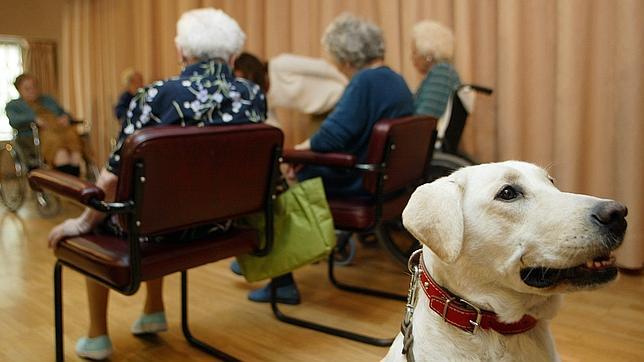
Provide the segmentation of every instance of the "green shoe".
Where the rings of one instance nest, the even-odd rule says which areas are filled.
[[[134,322],[131,328],[131,332],[135,335],[152,334],[160,332],[167,331],[167,324],[164,312],[156,312],[158,313],[146,314],[142,315],[141,317]]]
[[[94,338],[90,338],[84,337],[79,339],[77,343],[75,348],[76,352],[79,357],[84,358],[95,360],[101,360],[106,359],[111,355],[113,351],[111,341],[107,335],[102,335]]]

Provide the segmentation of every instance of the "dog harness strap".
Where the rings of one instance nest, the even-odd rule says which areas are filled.
[[[497,315],[493,312],[479,309],[479,308],[467,301],[454,295],[441,287],[433,280],[426,270],[425,264],[421,262],[421,273],[420,278],[422,289],[428,297],[430,309],[443,317],[444,321],[461,329],[469,333],[474,333],[478,328],[487,329],[491,329],[499,333],[507,335],[525,332],[535,327],[537,323],[536,319],[529,315],[524,315],[519,321],[511,323],[505,323],[498,320]]]

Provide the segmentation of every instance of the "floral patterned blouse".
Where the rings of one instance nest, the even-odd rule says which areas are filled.
[[[146,127],[175,124],[184,126],[189,125],[203,126],[233,124],[258,123],[266,119],[266,99],[259,86],[242,78],[235,78],[227,64],[217,60],[207,60],[187,66],[179,76],[163,81],[157,81],[139,90],[130,103],[129,108],[115,147],[110,156],[106,167],[108,171],[118,175],[120,163],[120,152],[126,138],[137,130]]]

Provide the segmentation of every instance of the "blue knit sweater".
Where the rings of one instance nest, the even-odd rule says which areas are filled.
[[[319,152],[345,152],[355,154],[359,161],[364,161],[372,128],[376,122],[382,119],[402,117],[413,113],[413,97],[403,78],[388,67],[383,66],[375,69],[365,69],[356,73],[352,78],[332,113],[325,119],[317,133],[311,137],[311,150]]]
[[[353,76],[333,112],[325,119],[317,133],[311,137],[311,150],[318,152],[344,152],[356,155],[359,162],[363,162],[367,156],[368,143],[374,123],[382,119],[397,118],[413,114],[414,108],[412,95],[403,78],[386,66],[371,68],[360,70]],[[340,194],[355,195],[362,192],[362,179],[361,174],[353,172],[349,173],[323,167],[309,167],[297,176],[302,179],[318,176],[322,176],[325,183],[325,188],[329,194]]]

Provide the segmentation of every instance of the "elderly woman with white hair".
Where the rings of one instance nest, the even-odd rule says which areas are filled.
[[[415,114],[429,115],[438,119],[442,116],[446,108],[449,97],[457,88],[461,82],[458,74],[452,65],[452,61],[454,49],[454,41],[452,32],[447,28],[437,22],[425,20],[418,23],[414,26],[412,34],[412,62],[419,73],[425,76],[415,95]]]
[[[177,24],[177,34],[175,41],[178,55],[185,67],[179,76],[163,81],[157,81],[139,91],[130,104],[118,141],[105,169],[101,173],[96,185],[104,190],[108,202],[114,198],[117,184],[121,148],[126,138],[139,129],[169,124],[211,126],[261,122],[265,119],[266,107],[265,97],[258,86],[245,80],[234,77],[231,69],[235,57],[242,49],[245,39],[245,35],[235,20],[219,10],[209,8],[189,11],[183,14]],[[107,328],[107,306],[109,289],[88,278],[87,287],[90,316],[90,324],[87,336],[77,341],[76,352],[81,358],[104,359],[111,355],[112,347]],[[123,233],[116,221],[93,209],[86,209],[79,217],[67,220],[54,228],[49,235],[49,246],[54,248],[61,239],[98,230],[105,232]],[[162,278],[147,282],[147,293],[142,315],[131,327],[134,335],[156,333],[167,329],[162,296]],[[200,237],[227,227],[229,223],[225,225],[211,225],[183,233],[163,236],[150,242]],[[176,175],[168,174],[168,183]]]
[[[382,119],[403,117],[413,114],[413,97],[404,79],[384,64],[385,45],[381,29],[372,23],[356,18],[349,14],[342,14],[328,26],[322,39],[323,45],[335,66],[350,80],[336,107],[322,123],[319,130],[310,139],[295,147],[297,149],[310,149],[317,152],[341,152],[354,154],[359,162],[366,161],[368,144],[372,129],[376,122]],[[309,166],[297,170],[291,169],[289,173],[300,181],[321,176],[327,194],[337,196],[358,196],[366,193],[362,185],[362,173],[320,166]],[[291,273],[275,278],[270,282],[277,286],[276,298],[278,302],[290,304],[300,303],[300,297]],[[258,302],[268,302],[270,295],[270,285],[253,291],[249,295],[250,300]]]

